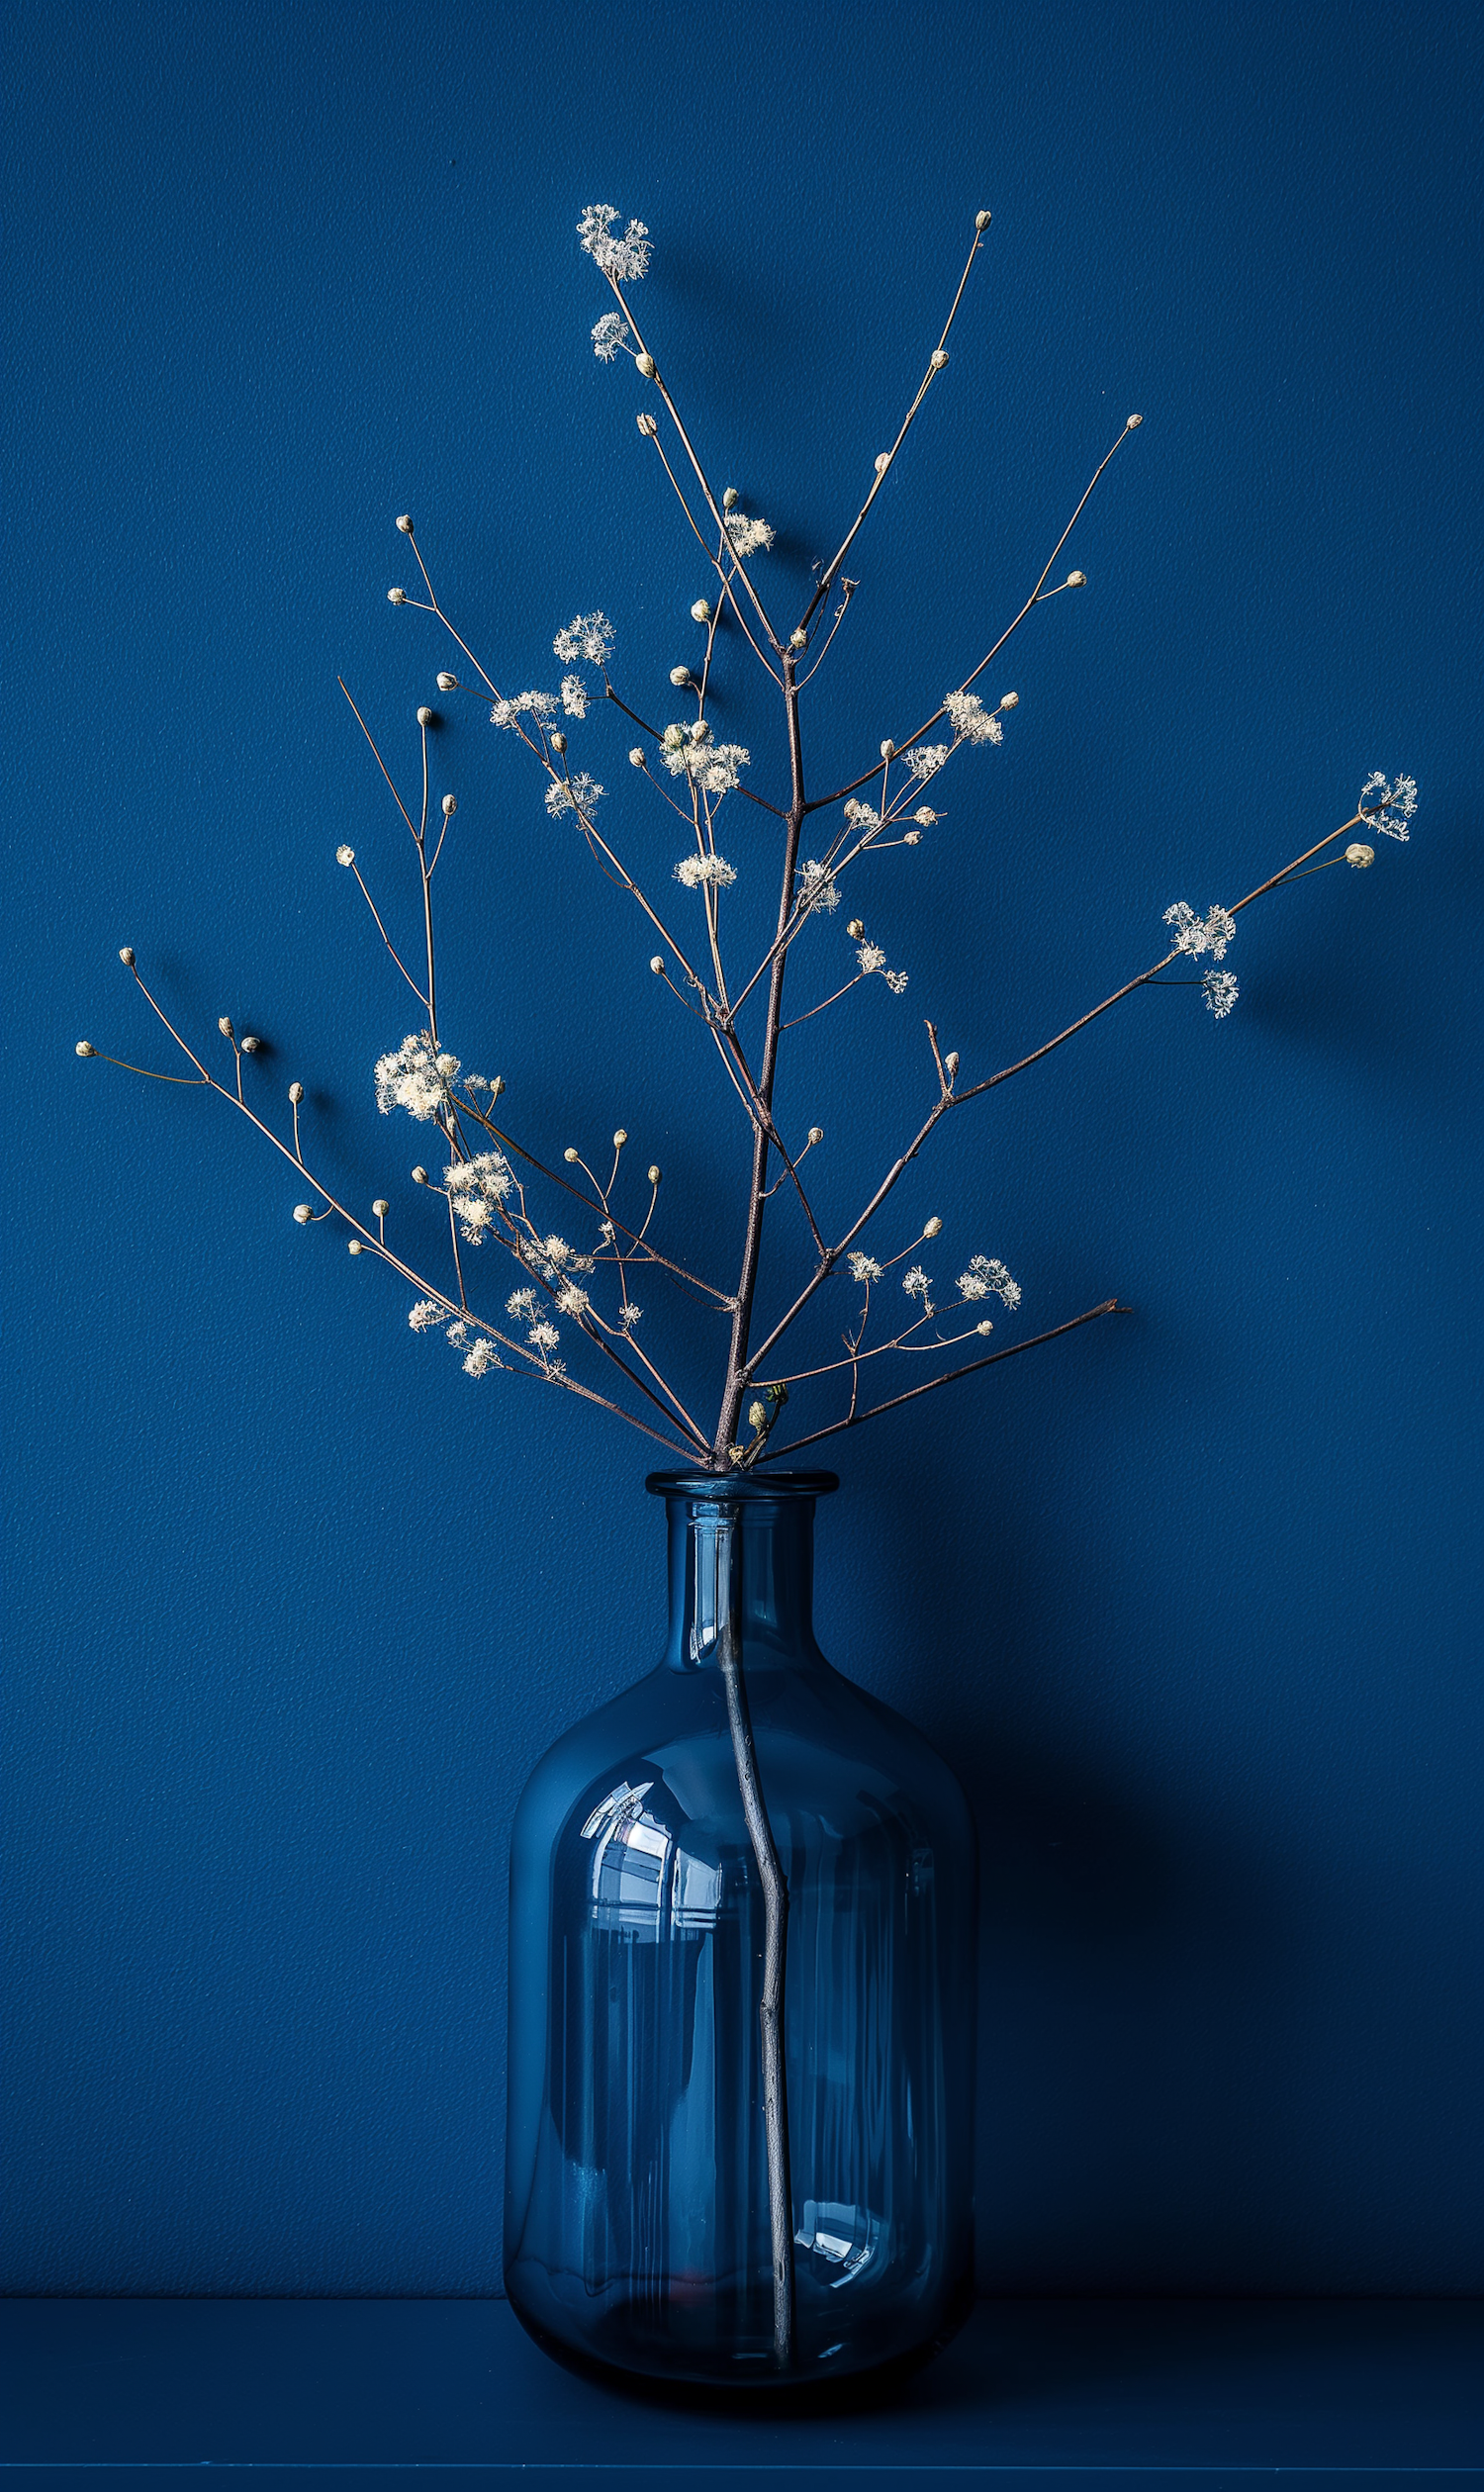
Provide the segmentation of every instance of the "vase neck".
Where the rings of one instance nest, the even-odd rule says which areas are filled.
[[[729,1619],[746,1668],[816,1668],[823,1665],[812,1623],[813,1522],[816,1495],[836,1484],[831,1476],[814,1474],[805,1488],[795,1475],[773,1482],[656,1479],[649,1484],[666,1497],[669,1540],[669,1632],[665,1662],[678,1673],[718,1668],[723,1627]]]

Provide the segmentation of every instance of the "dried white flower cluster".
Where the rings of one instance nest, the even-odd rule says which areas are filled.
[[[1212,906],[1203,919],[1183,900],[1171,905],[1163,914],[1163,922],[1172,929],[1174,951],[1198,958],[1209,950],[1217,961],[1224,958],[1227,947],[1236,934],[1235,918],[1221,906]]]
[[[513,1177],[507,1159],[500,1152],[487,1152],[449,1165],[445,1172],[445,1188],[467,1242],[474,1245],[482,1244],[498,1211],[507,1203],[513,1189]]]
[[[1410,837],[1409,824],[1417,808],[1418,794],[1416,782],[1411,777],[1400,777],[1393,783],[1376,771],[1368,777],[1361,789],[1357,808],[1370,826],[1404,842]]]
[[[400,1106],[419,1122],[428,1122],[441,1115],[450,1103],[453,1083],[459,1073],[459,1059],[438,1050],[428,1032],[408,1035],[399,1049],[378,1059],[374,1072],[377,1103],[383,1115]]]
[[[735,508],[724,513],[724,525],[733,550],[741,557],[773,549],[776,540],[774,529],[761,518],[750,517]]]
[[[641,221],[630,219],[621,236],[612,231],[619,213],[615,206],[599,204],[586,208],[577,228],[582,248],[589,252],[603,271],[619,282],[633,282],[646,276],[652,249],[647,228]]]
[[[997,716],[985,710],[978,695],[966,692],[954,691],[945,694],[942,706],[954,728],[956,737],[960,742],[999,744],[1003,741],[1003,729]]]
[[[555,655],[566,663],[581,659],[602,669],[612,654],[615,639],[614,628],[606,615],[599,609],[590,613],[576,615],[571,623],[558,630],[552,644]]]
[[[723,857],[713,852],[687,855],[674,868],[674,876],[687,889],[695,889],[704,885],[721,888],[735,884],[736,872]]]

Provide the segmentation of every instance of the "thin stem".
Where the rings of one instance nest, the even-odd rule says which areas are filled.
[[[799,627],[806,630],[813,615],[829,593],[835,578],[886,476],[939,367],[930,358],[927,370],[887,456],[885,465],[877,475],[865,502],[839,549],[822,575]],[[940,336],[938,351],[943,349],[957,314],[974,259],[982,240],[981,232],[976,229],[946,323]]]
[[[890,1410],[933,1390],[1057,1338],[1099,1317],[1116,1312],[1131,1312],[1112,1298],[1056,1327],[1029,1339],[961,1366],[859,1413],[854,1408],[845,1419],[789,1442],[775,1453],[763,1455],[762,1462],[777,1460]]]

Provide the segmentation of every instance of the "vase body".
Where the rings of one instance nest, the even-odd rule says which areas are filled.
[[[506,2283],[518,2317],[546,2349],[579,2366],[765,2395],[908,2364],[948,2339],[972,2292],[975,1863],[972,1819],[956,1778],[912,1726],[830,1668],[814,1641],[811,1613],[813,1508],[830,1474],[700,1476],[652,1478],[669,1509],[670,1633],[659,1667],[559,1740],[534,1770],[517,1811],[512,1845]],[[760,2022],[765,1899],[743,1810],[715,1628],[729,1604],[764,1800],[788,1892],[784,2016],[794,2311],[792,2361],[777,2361]]]

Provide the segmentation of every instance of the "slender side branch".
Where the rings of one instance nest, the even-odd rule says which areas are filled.
[[[845,1419],[803,1436],[761,1458],[764,1462],[775,1461],[843,1431],[862,1425],[868,1420],[951,1382],[1057,1338],[1099,1317],[1116,1312],[1132,1312],[1112,1298],[1037,1336],[938,1376],[862,1412],[853,1409]]]

